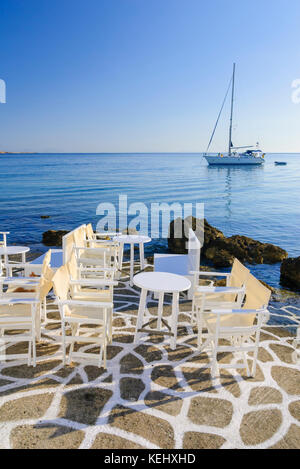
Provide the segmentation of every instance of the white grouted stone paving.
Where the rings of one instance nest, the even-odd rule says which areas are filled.
[[[0,448],[23,447],[118,448],[267,448],[271,447],[300,448],[300,365],[293,362],[292,337],[287,329],[268,326],[264,328],[258,362],[258,370],[255,378],[247,379],[241,370],[221,370],[221,376],[212,381],[208,366],[208,355],[197,353],[195,332],[189,323],[191,303],[183,302],[180,306],[181,310],[177,348],[173,352],[169,347],[167,338],[145,335],[137,345],[132,342],[139,298],[139,289],[129,287],[128,280],[123,278],[115,294],[115,314],[112,346],[108,347],[108,370],[82,364],[63,367],[61,361],[61,349],[53,342],[60,333],[57,308],[53,304],[49,305],[49,321],[43,330],[43,343],[38,346],[38,362],[35,370],[23,363],[0,363]],[[289,322],[299,326],[300,309],[292,306],[280,306],[279,308],[271,307],[269,312],[286,316]],[[237,359],[228,354],[219,358],[224,362]],[[149,296],[149,309],[158,304]],[[84,349],[94,348],[88,344]]]

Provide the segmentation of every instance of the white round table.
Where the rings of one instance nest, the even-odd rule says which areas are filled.
[[[141,292],[135,336],[135,342],[137,342],[140,334],[144,332],[165,334],[171,336],[171,349],[176,349],[177,333],[177,327],[179,307],[179,293],[188,290],[191,286],[190,280],[183,276],[165,272],[146,272],[135,275],[133,279],[133,284],[142,289]],[[143,321],[146,310],[147,291],[157,292],[159,296],[157,319],[157,323],[158,330],[150,329],[146,329],[147,324],[148,325],[156,319],[154,318],[143,325]],[[164,297],[165,293],[172,293],[172,305],[171,326],[162,318]],[[163,323],[169,331],[161,331],[161,324]]]
[[[0,257],[3,256],[4,256],[5,263],[8,263],[8,256],[13,255],[21,254],[22,256],[22,263],[25,263],[26,261],[26,254],[30,249],[29,247],[23,246],[7,246],[3,247],[0,247]]]
[[[144,270],[145,266],[144,251],[144,243],[147,243],[151,241],[150,237],[142,235],[123,235],[121,234],[114,237],[113,241],[120,243],[120,269],[122,269],[123,260],[124,244],[130,244],[130,285],[133,286],[134,262],[134,245],[137,244],[139,245],[140,265],[140,270]]]

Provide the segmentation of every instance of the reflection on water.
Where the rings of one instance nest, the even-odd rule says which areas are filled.
[[[253,180],[258,187],[260,183],[260,175],[263,181],[263,165],[257,166],[258,165],[248,166],[244,165],[238,166],[218,165],[220,166],[207,166],[207,170],[212,183],[224,183],[224,193],[223,197],[225,201],[224,208],[224,219],[226,220],[227,228],[230,232],[232,228],[231,220],[233,214],[232,210],[233,184],[233,180],[237,178],[240,185],[245,185],[245,189],[249,184]]]

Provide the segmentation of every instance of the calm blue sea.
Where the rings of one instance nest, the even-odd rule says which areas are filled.
[[[41,244],[42,233],[49,229],[71,229],[84,222],[92,221],[95,226],[99,219],[95,212],[99,202],[111,202],[117,204],[119,194],[126,194],[129,202],[144,202],[148,205],[152,202],[205,202],[205,216],[210,223],[223,231],[226,235],[243,234],[265,242],[277,244],[288,251],[290,256],[300,256],[300,224],[299,220],[300,206],[300,154],[267,154],[265,166],[261,167],[209,167],[200,154],[39,154],[35,155],[1,155],[0,190],[0,231],[10,231],[9,243],[28,245],[32,251],[43,251],[48,249]],[[252,271],[271,285],[278,286],[280,265],[251,267]],[[154,242],[147,246],[146,253],[166,249],[166,240]],[[287,166],[274,166],[275,159],[288,162]],[[51,219],[40,219],[41,215],[50,215]]]

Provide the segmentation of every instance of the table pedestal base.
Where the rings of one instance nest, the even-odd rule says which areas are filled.
[[[172,297],[172,304],[171,325],[162,317],[163,309],[164,296],[164,292],[159,292],[159,296],[158,311],[157,318],[154,317],[144,324],[143,323],[144,316],[146,315],[146,308],[147,290],[142,288],[138,313],[135,336],[134,340],[135,344],[139,339],[141,333],[148,333],[162,335],[167,335],[171,337],[170,342],[171,348],[172,350],[176,349],[177,335],[177,329],[179,306],[179,292],[173,292]],[[146,328],[149,326],[157,320],[158,329]],[[169,330],[166,331],[162,331],[161,328],[162,324]]]

